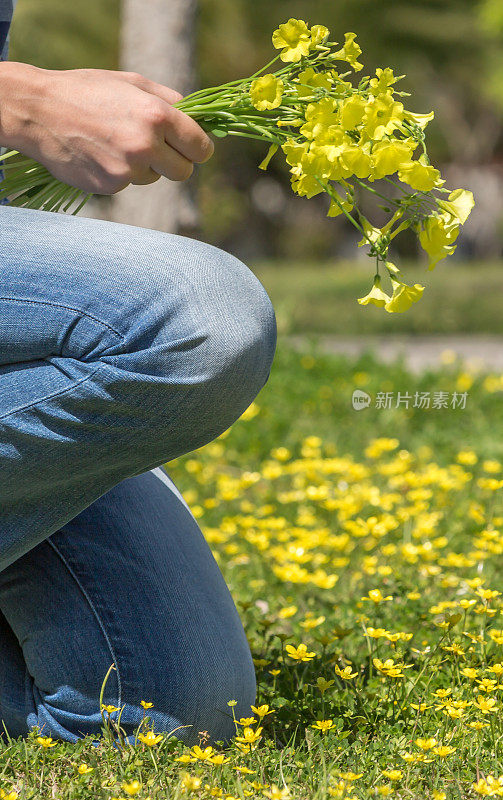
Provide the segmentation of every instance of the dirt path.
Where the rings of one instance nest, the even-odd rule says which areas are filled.
[[[503,337],[482,335],[397,336],[391,335],[355,337],[290,335],[283,338],[297,348],[305,349],[308,342],[317,342],[320,348],[326,352],[356,356],[367,350],[371,350],[386,362],[394,361],[399,355],[404,355],[408,367],[413,371],[418,372],[428,368],[436,368],[456,357],[460,358],[469,369],[503,373]]]

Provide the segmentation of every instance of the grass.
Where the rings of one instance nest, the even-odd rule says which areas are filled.
[[[377,797],[450,799],[502,795],[503,776],[503,618],[501,556],[503,552],[501,487],[503,440],[495,434],[503,423],[503,376],[470,374],[454,363],[420,376],[409,374],[400,362],[385,367],[368,354],[353,362],[313,351],[299,355],[280,342],[270,381],[240,420],[215,442],[170,464],[168,468],[196,514],[238,605],[254,656],[259,690],[254,721],[236,723],[242,737],[246,728],[249,745],[237,739],[219,754],[186,747],[172,735],[153,746],[113,747],[109,738],[93,749],[91,737],[76,744],[37,741],[37,733],[0,745],[0,796],[27,798],[220,798],[363,799]],[[466,409],[375,408],[378,392],[467,392]],[[350,400],[355,386],[368,392],[374,400],[367,409],[354,412]]]
[[[372,263],[365,261],[354,263],[347,261],[324,264],[265,262],[251,265],[275,304],[280,330],[285,333],[309,333],[359,335],[385,333],[450,334],[456,333],[503,334],[503,317],[501,313],[501,298],[503,294],[503,263],[497,261],[487,262],[442,261],[432,272],[426,272],[424,266],[411,263],[400,265],[408,283],[419,282],[426,286],[421,300],[404,314],[390,314],[373,306],[360,307],[356,299],[368,293],[372,282]]]

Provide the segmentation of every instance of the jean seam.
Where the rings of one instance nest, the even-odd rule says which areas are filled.
[[[0,296],[0,301],[5,300],[11,302],[15,302],[39,305],[47,305],[52,307],[59,308],[78,313],[98,323],[106,328],[117,336],[123,341],[126,337],[124,335],[117,331],[111,326],[98,318],[80,309],[49,301],[35,300],[31,300],[23,298],[17,298]]]
[[[71,386],[59,391],[40,398],[34,402],[5,413],[7,414],[0,415],[0,421],[12,415],[34,407],[41,403],[64,394],[73,390],[96,375],[102,367],[102,363],[101,365],[89,375],[75,382]]]
[[[121,708],[122,694],[122,683],[117,658],[109,636],[107,632],[103,621],[89,595],[83,586],[81,582],[68,562],[59,549],[49,537],[46,541],[50,545],[62,562],[66,567],[68,571],[75,581],[82,594],[86,600],[95,618],[104,637],[116,668],[118,688],[118,707]]]

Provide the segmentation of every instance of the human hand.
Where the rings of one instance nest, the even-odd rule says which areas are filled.
[[[204,163],[214,152],[213,142],[196,122],[172,105],[183,97],[178,92],[135,73],[97,69],[47,70],[16,62],[5,62],[0,65],[0,144],[18,150],[41,163],[58,179],[88,193],[113,194],[132,184],[149,184],[164,176],[175,181],[184,181],[193,173],[194,163]]]

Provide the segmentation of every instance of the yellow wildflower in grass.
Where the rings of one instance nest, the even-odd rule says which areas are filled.
[[[274,47],[281,50],[280,57],[283,62],[298,62],[304,56],[308,56],[312,40],[308,27],[304,21],[291,18],[288,22],[281,25],[274,32],[272,36],[272,42]]]
[[[433,737],[427,738],[427,739],[419,737],[415,739],[414,743],[423,751],[431,750],[433,748],[437,745],[437,740]]]
[[[19,797],[18,793],[14,790],[6,791],[4,789],[0,788],[0,800],[15,800]]]
[[[115,713],[116,712],[120,710],[119,708],[114,705],[102,705],[101,707],[103,711],[105,711],[109,714]]]
[[[155,746],[161,742],[164,738],[162,734],[156,735],[151,729],[146,733],[139,733],[138,736],[139,740],[148,746],[151,747]]]
[[[149,702],[142,700],[141,699],[140,704],[145,710],[152,708],[154,704],[151,702]]]
[[[480,694],[474,702],[474,706],[484,714],[495,713],[499,710],[499,706],[496,705],[497,702],[495,698],[484,697]]]
[[[271,800],[285,800],[290,797],[290,791],[288,787],[281,789],[275,784],[271,784],[270,790],[265,789],[261,791],[263,795]]]
[[[203,749],[200,746],[196,745],[191,748],[191,755],[198,760],[203,761],[211,761],[213,756],[215,752],[212,746],[208,746]]]
[[[474,668],[466,667],[462,669],[461,670],[461,674],[462,674],[472,680],[476,678],[478,675],[478,670]]]
[[[300,626],[306,630],[311,630],[315,628],[320,626],[326,620],[325,616],[321,615],[321,616],[314,618],[307,618],[299,623]]]
[[[238,723],[245,726],[249,726],[256,722],[256,721],[255,717],[243,717],[238,720]]]
[[[385,797],[390,796],[394,793],[394,789],[392,785],[388,785],[383,784],[379,785],[376,785],[376,790],[379,795]]]
[[[267,74],[253,81],[250,88],[250,96],[254,107],[261,111],[274,109],[280,106],[284,89],[284,85],[283,81],[272,74]]]
[[[318,720],[310,726],[315,729],[320,730],[322,734],[326,734],[328,731],[334,727],[334,723],[332,719],[326,720]]]
[[[270,708],[268,704],[264,704],[258,707],[252,705],[250,706],[253,712],[261,719],[270,714],[276,713]]]
[[[52,737],[44,737],[38,736],[36,739],[37,743],[38,743],[44,748],[49,748],[53,747],[57,745],[57,744],[58,743],[53,741]]]
[[[86,762],[79,764],[77,768],[77,772],[81,775],[89,774],[89,773],[93,771],[93,768],[88,765]]]
[[[181,779],[182,789],[188,792],[195,792],[199,790],[201,786],[202,780],[200,777],[191,775],[184,771],[181,775]]]
[[[482,796],[503,796],[503,776],[497,778],[491,775],[488,775],[484,778],[480,778],[477,782],[472,783],[471,787],[473,791]]]
[[[128,782],[122,784],[122,788],[128,795],[133,796],[137,794],[141,791],[142,786],[140,782],[135,779],[134,781]]]
[[[308,652],[306,644],[301,644],[297,647],[290,645],[286,645],[286,650],[289,656],[293,659],[297,661],[303,662],[312,660],[316,656],[316,652]]]
[[[373,589],[368,591],[368,595],[361,597],[361,601],[371,601],[376,605],[381,603],[381,602],[393,600],[393,596],[389,595],[384,597],[380,589]]]
[[[441,758],[444,758],[450,755],[456,751],[456,748],[448,745],[439,745],[432,748],[432,752],[437,755]]]
[[[356,672],[351,672],[351,666],[347,666],[342,669],[335,664],[334,670],[337,675],[344,680],[350,680],[356,677],[359,674]]]
[[[388,779],[394,781],[400,781],[403,777],[403,771],[398,769],[393,769],[391,770],[383,770],[382,775]]]
[[[374,656],[373,663],[380,673],[388,677],[395,678],[404,677],[402,669],[412,668],[413,664],[406,665],[402,662],[395,662],[394,659],[389,658],[384,661]]]

